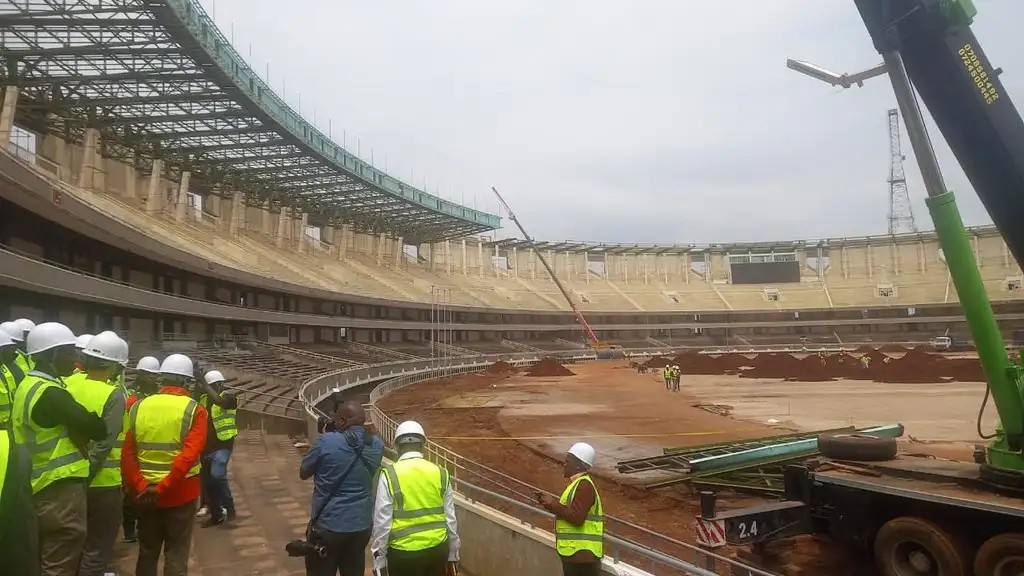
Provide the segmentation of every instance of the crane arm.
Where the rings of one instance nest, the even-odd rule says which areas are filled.
[[[592,346],[599,344],[599,340],[582,313],[567,290],[557,277],[553,269],[544,257],[540,250],[536,250],[535,243],[496,188],[492,187],[492,191],[494,192],[502,206],[508,214],[510,220],[515,223],[525,239],[534,250],[536,255],[569,305],[576,318],[581,328],[585,333],[589,342]]]

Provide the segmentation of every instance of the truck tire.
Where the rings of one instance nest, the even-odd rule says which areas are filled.
[[[854,434],[823,434],[818,436],[817,443],[819,452],[826,457],[841,460],[864,461],[882,461],[894,459],[898,451],[895,439],[867,434],[852,433]]]
[[[988,540],[978,549],[974,562],[974,570],[975,576],[1015,576],[1024,573],[1024,534],[1018,533],[1005,533],[993,537]]]
[[[970,554],[962,543],[938,525],[925,519],[913,517],[898,517],[884,524],[875,535],[873,550],[876,562],[883,576],[971,576]]]

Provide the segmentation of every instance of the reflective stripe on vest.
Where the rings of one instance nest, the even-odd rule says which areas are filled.
[[[23,382],[18,386],[12,408],[12,426],[16,442],[27,447],[31,455],[32,469],[32,489],[34,494],[58,480],[69,478],[88,478],[89,462],[71,441],[67,427],[43,428],[37,426],[31,417],[35,404],[46,389],[54,386],[65,388],[64,384],[58,379],[39,371],[30,371]]]
[[[394,498],[393,515],[388,547],[398,550],[409,551],[425,550],[439,545],[446,541],[448,537],[443,495],[448,491],[449,479],[447,471],[422,458],[408,458],[399,460],[383,469],[389,494]]]
[[[603,508],[600,497],[592,480],[588,474],[583,474],[567,486],[559,501],[562,505],[569,505],[574,497],[577,486],[582,482],[590,482],[594,489],[595,499],[582,526],[575,525],[560,519],[556,519],[556,548],[559,555],[567,557],[583,550],[591,551],[598,558],[603,557]]]
[[[19,350],[15,359],[15,363],[20,370],[25,374],[27,374],[33,370],[35,366],[35,362],[30,356]]]
[[[193,423],[195,413],[200,404],[186,396],[158,393],[140,400],[133,405],[130,414],[130,425],[136,445],[138,460],[141,472],[146,481],[152,484],[158,483],[165,478],[171,469],[174,459],[182,452],[184,440]],[[199,475],[201,466],[198,457],[196,461],[185,477]]]
[[[200,403],[203,407],[208,409],[214,428],[217,439],[221,441],[227,441],[236,437],[238,433],[236,418],[237,409],[224,409],[217,405],[210,402],[207,395],[200,396]]]
[[[106,382],[89,379],[87,373],[81,371],[65,379],[65,383],[70,393],[80,405],[98,416],[103,417],[103,411],[112,395],[120,393],[118,388]],[[122,429],[110,451],[91,482],[89,487],[116,487],[122,485],[120,464],[122,444],[127,431],[123,421]]]

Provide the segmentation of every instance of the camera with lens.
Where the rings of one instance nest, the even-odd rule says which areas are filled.
[[[324,558],[327,554],[327,548],[322,544],[316,541],[312,541],[308,540],[293,540],[286,544],[286,552],[291,557],[317,557]]]

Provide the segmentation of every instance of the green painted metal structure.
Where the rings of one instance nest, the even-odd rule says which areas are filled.
[[[148,171],[154,158],[161,158],[170,175],[190,170],[192,191],[204,194],[244,193],[250,202],[291,206],[310,214],[310,224],[350,224],[355,230],[401,236],[412,243],[440,241],[499,228],[501,218],[432,195],[379,170],[342,147],[294,110],[245,62],[196,0],[22,0],[0,3],[0,49],[6,64],[0,67],[0,85],[20,87],[16,123],[40,134],[55,134],[70,141],[81,141],[86,127],[100,129],[102,153]]]

